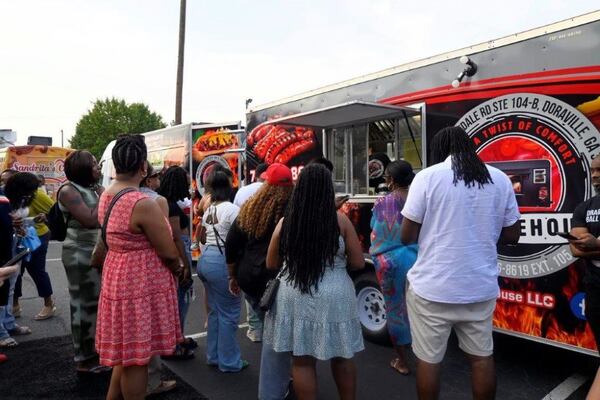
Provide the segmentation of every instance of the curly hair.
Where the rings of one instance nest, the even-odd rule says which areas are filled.
[[[339,237],[340,233],[334,199],[335,195],[333,185],[332,175],[326,167],[320,164],[309,164],[301,172],[285,212],[280,241],[280,253],[289,273],[288,280],[302,293],[312,294],[313,290],[317,291],[319,283],[324,275],[326,267],[332,265],[336,254],[339,248]]]
[[[243,205],[237,218],[238,225],[241,229],[249,238],[258,239],[271,235],[277,223],[283,216],[292,192],[293,186],[275,186],[267,183],[263,183],[259,190]]]

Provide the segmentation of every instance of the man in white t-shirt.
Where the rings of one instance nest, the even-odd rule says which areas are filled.
[[[412,337],[412,347],[417,359],[417,387],[419,399],[438,399],[440,364],[444,357],[450,332],[455,329],[460,347],[471,361],[473,393],[474,399],[494,399],[496,386],[493,356],[492,319],[498,293],[497,244],[517,244],[520,232],[520,216],[511,180],[502,171],[484,164],[477,156],[473,142],[460,127],[448,127],[437,133],[431,144],[434,165],[418,173],[413,181],[403,210],[402,241],[406,243],[419,242],[418,258],[408,274],[409,285],[406,296]]]
[[[241,206],[257,192],[260,188],[264,180],[260,178],[261,174],[267,170],[268,164],[261,163],[256,167],[255,172],[256,181],[246,186],[241,187],[236,194],[234,200],[233,204],[234,204],[241,208]]]

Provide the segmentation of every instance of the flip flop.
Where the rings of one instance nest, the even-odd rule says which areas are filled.
[[[402,375],[407,376],[408,374],[409,376],[411,372],[409,368],[407,367],[404,368],[406,369],[402,369],[399,365],[400,361],[398,358],[396,358],[391,361],[390,366],[392,368]]]

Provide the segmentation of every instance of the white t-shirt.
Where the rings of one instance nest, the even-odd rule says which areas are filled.
[[[437,164],[418,173],[412,183],[402,215],[407,218],[422,225],[418,239],[419,249],[417,260],[409,272],[407,277],[414,292],[421,297],[430,301],[445,303],[464,304],[486,301],[497,297],[499,292],[498,284],[497,243],[503,227],[511,226],[521,218],[511,181],[503,172],[487,165],[493,183],[480,188],[477,184],[467,188],[462,180],[453,185],[454,174],[449,156],[445,162]]]
[[[262,182],[255,182],[239,189],[235,196],[233,204],[240,207],[259,190],[262,185]]]
[[[223,247],[229,230],[235,219],[236,219],[239,212],[239,207],[229,202],[223,202],[216,205],[210,205],[204,214],[202,221],[203,225],[206,229],[206,245],[217,245],[217,239],[213,228],[213,224],[220,237],[219,241],[219,245]],[[212,221],[214,216],[216,216],[216,221]]]

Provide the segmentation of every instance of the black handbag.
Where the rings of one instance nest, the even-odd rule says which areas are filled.
[[[264,292],[260,300],[259,305],[260,309],[265,312],[270,310],[276,298],[277,293],[280,285],[280,280],[279,276],[273,279],[268,282]]]

